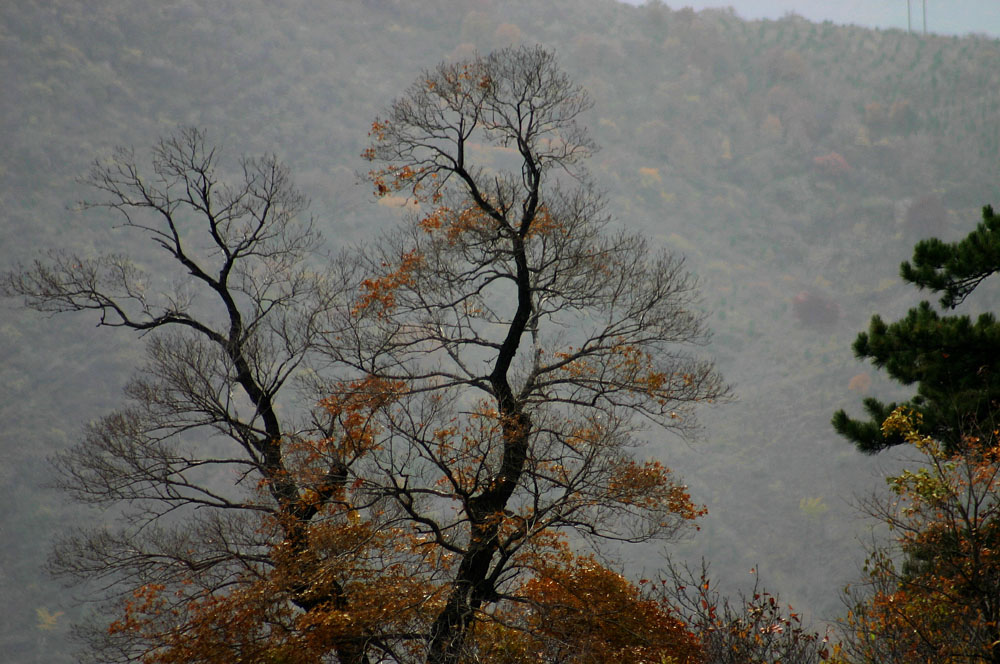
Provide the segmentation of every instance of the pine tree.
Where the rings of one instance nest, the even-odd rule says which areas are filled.
[[[885,403],[873,397],[863,400],[868,420],[851,419],[843,409],[835,413],[832,422],[837,432],[852,442],[863,452],[874,453],[906,441],[897,435],[883,434],[882,423],[900,405],[919,413],[922,419],[921,433],[933,436],[950,450],[956,447],[963,435],[971,435],[977,423],[988,422],[1000,396],[1000,325],[992,313],[982,313],[975,321],[968,315],[948,315],[940,313],[927,301],[923,301],[899,321],[887,323],[878,315],[873,316],[868,331],[859,334],[853,346],[856,357],[871,360],[873,364],[902,385],[917,385],[917,393],[905,404]],[[935,238],[924,240],[915,245],[912,262],[903,262],[899,273],[905,281],[940,294],[940,307],[954,311],[989,276],[1000,270],[1000,219],[988,205],[983,210],[983,220],[972,233],[956,243],[947,243]]]

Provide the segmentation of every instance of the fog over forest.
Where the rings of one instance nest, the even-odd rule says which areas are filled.
[[[427,69],[512,45],[542,45],[594,102],[580,120],[600,149],[584,164],[606,199],[611,229],[642,233],[655,249],[670,249],[696,276],[711,341],[696,352],[715,360],[735,399],[697,409],[700,430],[688,440],[654,427],[643,432],[643,452],[673,469],[708,512],[681,541],[611,550],[609,564],[631,577],[655,577],[666,559],[709,564],[721,591],[735,595],[760,580],[820,631],[844,612],[840,591],[859,578],[868,542],[886,536],[858,513],[859,498],[887,492],[885,478],[903,465],[908,454],[895,450],[868,457],[835,433],[829,420],[839,408],[861,417],[864,396],[901,400],[912,395],[854,356],[851,344],[875,312],[893,321],[928,296],[899,279],[899,266],[925,236],[957,241],[976,227],[983,205],[1000,203],[1000,41],[984,34],[923,34],[903,28],[876,29],[803,18],[747,19],[742,10],[694,10],[656,1],[638,6],[610,0],[365,0],[97,0],[88,2],[14,0],[0,6],[0,63],[6,90],[1,100],[0,272],[65,248],[83,256],[126,251],[152,271],[160,259],[147,239],[123,231],[107,211],[78,208],[93,193],[80,181],[94,160],[129,145],[144,164],[157,140],[183,127],[202,128],[232,173],[240,155],[274,155],[287,165],[330,252],[374,242],[406,219],[403,197],[373,197],[364,158],[373,121]],[[55,537],[80,524],[113,523],[113,513],[87,509],[56,489],[50,458],[80,440],[85,426],[123,403],[123,387],[145,357],[143,334],[100,327],[94,312],[44,316],[4,297],[0,312],[0,451],[0,597],[0,659],[11,662],[76,662],[69,630],[93,608],[43,570]],[[987,283],[962,306],[970,314],[1000,310],[997,285]],[[996,23],[966,30],[998,33]]]

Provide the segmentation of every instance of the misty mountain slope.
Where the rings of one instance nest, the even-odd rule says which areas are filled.
[[[837,407],[857,411],[864,392],[886,395],[891,385],[851,358],[850,342],[876,310],[891,319],[920,299],[895,277],[899,265],[922,235],[959,238],[975,225],[980,205],[1000,202],[1000,43],[979,37],[950,38],[809,23],[799,18],[746,22],[727,12],[674,11],[662,4],[634,7],[603,0],[559,0],[547,3],[434,0],[425,2],[189,1],[19,2],[0,7],[0,52],[7,92],[1,97],[0,264],[6,269],[51,247],[67,246],[83,253],[112,248],[146,252],[138,239],[108,227],[101,215],[66,209],[88,192],[74,180],[115,144],[134,145],[139,152],[180,124],[202,125],[232,160],[241,153],[275,152],[290,165],[332,247],[365,240],[398,220],[400,210],[375,203],[357,173],[371,120],[421,71],[441,61],[521,41],[555,49],[563,66],[595,99],[586,122],[602,149],[589,164],[617,222],[683,254],[702,280],[703,303],[716,334],[710,350],[738,391],[738,403],[703,411],[704,440],[691,445],[650,434],[650,445],[691,484],[693,496],[711,509],[700,533],[676,549],[690,558],[706,555],[726,584],[746,583],[748,568],[759,563],[765,583],[814,616],[831,617],[839,610],[837,590],[853,577],[862,552],[853,539],[865,531],[846,501],[854,493],[882,488],[876,465],[891,462],[862,458],[832,433],[828,420]],[[142,354],[141,340],[94,327],[87,316],[44,318],[5,302],[0,334],[2,352],[3,492],[1,592],[6,598],[0,648],[20,661],[68,661],[65,615],[47,623],[45,617],[70,609],[69,597],[37,570],[53,532],[72,523],[81,513],[42,485],[47,479],[46,457],[69,444],[83,424],[119,402],[121,385]],[[648,551],[629,565],[655,570],[659,551]],[[997,308],[995,295],[982,297],[980,306]]]

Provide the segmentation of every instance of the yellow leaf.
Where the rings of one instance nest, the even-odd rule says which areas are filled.
[[[36,608],[36,614],[38,618],[37,628],[41,630],[48,631],[56,629],[58,618],[64,614],[64,611],[58,611],[51,613],[46,607]]]

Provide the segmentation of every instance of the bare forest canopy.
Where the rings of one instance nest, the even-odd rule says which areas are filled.
[[[726,11],[694,12],[657,3],[636,7],[606,0],[557,0],[550,2],[369,1],[73,2],[18,0],[0,6],[0,59],[3,76],[0,182],[0,268],[5,270],[59,246],[83,254],[125,248],[157,266],[100,214],[72,209],[88,193],[76,180],[116,145],[135,146],[138,155],[182,124],[203,127],[227,155],[276,153],[311,203],[310,210],[331,251],[388,232],[401,217],[402,197],[373,198],[361,175],[371,122],[424,68],[511,44],[543,44],[595,103],[581,119],[600,148],[588,165],[617,225],[683,255],[701,281],[702,307],[715,334],[709,349],[739,400],[703,415],[702,440],[689,445],[651,430],[648,447],[686,479],[694,501],[709,507],[698,534],[670,549],[677,557],[708,558],[726,586],[752,587],[751,567],[786,600],[816,619],[833,619],[841,610],[838,590],[857,576],[866,529],[849,504],[853,495],[883,489],[882,472],[833,432],[828,420],[835,409],[855,411],[866,393],[892,397],[887,380],[853,358],[850,343],[875,311],[893,319],[919,299],[896,275],[918,239],[934,235],[953,242],[973,229],[983,204],[1000,202],[1000,41],[978,37],[945,37],[810,23],[800,18],[747,22]],[[71,597],[40,570],[53,534],[88,516],[52,489],[47,458],[79,439],[83,427],[119,403],[123,384],[141,358],[142,343],[133,336],[94,329],[95,319],[39,316],[9,300],[0,319],[2,441],[0,546],[0,650],[12,661],[70,662],[67,622],[80,613]],[[664,552],[652,548],[624,561],[627,569],[656,571]],[[967,306],[996,309],[996,291],[985,291]]]

